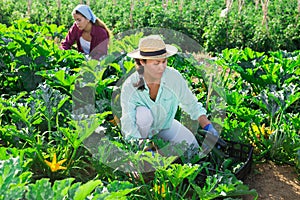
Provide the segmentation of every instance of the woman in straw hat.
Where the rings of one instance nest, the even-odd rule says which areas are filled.
[[[128,77],[122,86],[121,95],[121,106],[122,110],[121,123],[121,130],[126,139],[146,139],[156,135],[165,140],[175,143],[180,143],[184,141],[188,144],[200,147],[192,132],[175,119],[175,115],[179,105],[193,120],[198,120],[201,127],[217,136],[219,135],[206,116],[206,110],[189,89],[187,83],[180,73],[173,68],[167,67],[167,59],[178,52],[176,47],[171,45],[165,44],[159,35],[151,35],[141,39],[139,43],[139,48],[126,55],[135,59],[137,67],[137,71]]]
[[[105,24],[105,23],[95,16],[89,6],[81,4],[77,5],[72,12],[73,17],[75,21],[71,28],[69,30],[67,35],[65,39],[61,44],[60,48],[66,50],[71,49],[73,44],[76,43],[77,45],[77,50],[85,54],[89,54],[93,59],[98,59],[102,56],[107,54],[108,47],[110,35],[110,31]]]

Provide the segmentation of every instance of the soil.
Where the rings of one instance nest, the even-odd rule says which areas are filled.
[[[244,179],[244,184],[248,185],[250,189],[255,189],[258,193],[258,200],[295,200],[300,199],[300,181],[298,176],[295,170],[295,167],[287,165],[277,165],[274,163],[269,161],[264,163],[256,164],[252,166],[252,170],[250,174]],[[243,199],[246,200],[251,200],[255,198],[252,196],[244,196]]]

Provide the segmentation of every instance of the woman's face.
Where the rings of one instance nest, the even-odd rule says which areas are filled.
[[[144,77],[150,81],[155,81],[160,80],[162,76],[164,71],[165,71],[167,64],[167,60],[166,58],[163,58],[159,59],[149,59],[145,61],[141,60],[141,63],[144,67]]]
[[[73,14],[73,17],[77,26],[80,30],[84,30],[87,26],[89,22],[89,20],[85,18],[85,17],[80,14],[75,14],[77,13]]]

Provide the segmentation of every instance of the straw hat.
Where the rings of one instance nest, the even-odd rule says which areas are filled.
[[[139,48],[127,54],[127,56],[134,58],[141,59],[149,59],[166,58],[171,56],[177,53],[178,49],[174,46],[167,44],[165,44],[161,37],[158,35],[150,35],[140,39],[139,46]]]

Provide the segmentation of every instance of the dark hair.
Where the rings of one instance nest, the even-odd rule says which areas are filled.
[[[137,67],[137,71],[139,75],[139,80],[138,82],[133,84],[135,88],[136,87],[138,88],[136,89],[143,91],[145,88],[145,83],[143,77],[144,71],[144,67],[141,63],[141,60],[139,59],[135,59],[135,60]],[[147,62],[145,61],[147,60],[143,59],[144,62]]]
[[[96,22],[94,23],[91,21],[90,20],[91,23],[101,27],[104,28],[107,33],[109,39],[110,38],[112,37],[112,33],[111,31],[104,22],[97,17],[96,18]],[[83,15],[80,11],[76,10],[75,12],[76,14],[80,14],[82,16],[87,19],[85,15]]]
[[[75,9],[75,14],[79,14],[85,18],[87,19],[85,15],[83,15],[80,11],[76,10]],[[73,13],[74,15],[74,12]]]

